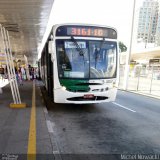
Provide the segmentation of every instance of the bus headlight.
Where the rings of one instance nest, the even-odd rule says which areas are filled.
[[[118,87],[116,86],[116,82],[113,82],[113,88],[114,88]]]
[[[105,90],[103,88],[99,90],[102,92]]]
[[[64,92],[66,89],[66,87],[64,86],[61,88]]]
[[[106,86],[105,91],[109,90],[108,86],[107,88]]]

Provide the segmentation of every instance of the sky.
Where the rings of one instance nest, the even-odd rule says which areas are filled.
[[[134,0],[54,0],[54,4],[50,15],[49,21],[46,32],[42,41],[41,49],[40,47],[39,51],[41,51],[43,46],[44,45],[52,27],[54,24],[69,23],[76,23],[95,24],[104,25],[116,28],[118,32],[118,40],[123,42],[129,48],[131,31],[132,17]],[[142,4],[144,0],[135,0],[136,2],[136,6],[135,13],[138,13],[138,9]]]
[[[53,15],[53,22],[54,24],[65,23],[78,23],[97,24],[109,26],[116,28],[118,32],[119,37],[118,35],[119,40],[123,42],[127,45],[130,40],[131,29],[133,8],[133,0],[55,0],[54,4]],[[143,1],[144,0],[136,0],[136,11],[138,10],[139,6],[141,6]]]

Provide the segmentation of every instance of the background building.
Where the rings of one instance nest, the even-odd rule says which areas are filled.
[[[156,41],[157,35],[156,37],[157,31],[158,18],[159,10],[159,2],[156,0],[145,0],[143,3],[142,7],[140,7],[139,14],[138,24],[137,35],[137,42],[141,42],[145,43],[145,47],[146,49],[147,43],[156,43]]]
[[[160,10],[159,13],[157,25],[156,36],[156,41],[155,42],[157,46],[160,46]]]

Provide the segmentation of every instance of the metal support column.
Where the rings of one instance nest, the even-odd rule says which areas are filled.
[[[5,55],[6,59],[6,63],[7,67],[8,75],[10,85],[13,99],[13,103],[10,104],[10,107],[13,108],[22,108],[26,107],[26,104],[21,102],[21,100],[18,86],[17,81],[16,75],[15,72],[15,68],[14,66],[12,54],[10,41],[8,31],[1,25],[0,24],[1,35],[3,44],[3,48]]]
[[[30,80],[29,67],[28,68],[29,64],[28,66],[28,60],[26,56],[24,55],[25,62],[26,66],[26,71],[27,79]]]

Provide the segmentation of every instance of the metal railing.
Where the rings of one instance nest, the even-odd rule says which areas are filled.
[[[132,91],[143,92],[141,93],[149,94],[153,95],[158,96],[160,97],[160,66],[150,66],[152,67],[146,66],[138,66],[131,69],[130,70],[129,74],[127,90]],[[124,76],[125,65],[121,65],[120,68],[120,75],[119,88],[123,90]]]

